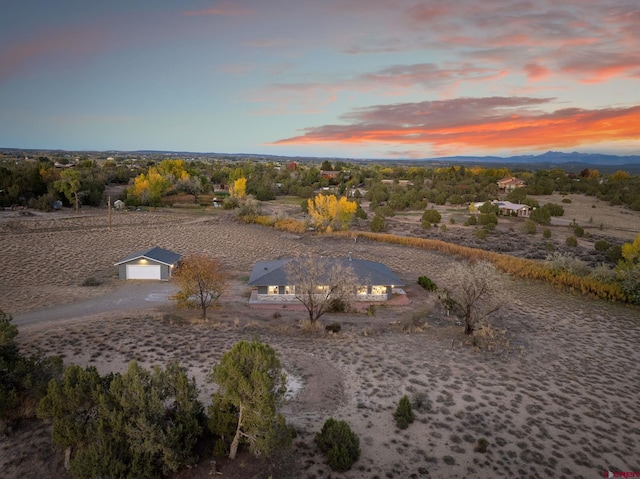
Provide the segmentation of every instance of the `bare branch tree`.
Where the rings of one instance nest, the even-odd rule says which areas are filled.
[[[172,299],[176,300],[178,305],[182,307],[200,307],[202,314],[202,318],[206,319],[207,310],[211,305],[215,303],[223,292],[225,287],[225,278],[221,264],[216,258],[203,254],[193,254],[182,259],[178,268],[173,277],[181,289]]]
[[[457,313],[461,315],[465,323],[465,334],[471,334],[491,315],[499,310],[504,302],[502,293],[503,289],[499,275],[492,263],[482,261],[473,263],[456,262],[448,272],[448,278],[453,287],[446,289],[443,301],[447,308],[451,307]]]
[[[337,302],[349,303],[351,296],[355,294],[357,285],[357,277],[349,263],[349,259],[319,257],[304,255],[291,260],[285,267],[287,278],[290,284],[295,287],[295,296],[305,307],[308,312],[310,322],[314,323]]]

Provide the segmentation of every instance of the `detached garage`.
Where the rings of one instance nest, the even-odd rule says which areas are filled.
[[[118,267],[119,279],[136,280],[166,280],[170,279],[174,269],[181,257],[179,254],[157,247],[147,250],[135,253],[114,264]]]

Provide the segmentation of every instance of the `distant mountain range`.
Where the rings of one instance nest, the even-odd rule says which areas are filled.
[[[591,165],[609,166],[624,165],[640,165],[640,155],[634,155],[624,156],[590,153],[573,152],[569,153],[549,151],[539,155],[525,155],[506,157],[480,156],[459,156],[434,158],[424,159],[427,161],[441,161],[467,163],[472,163],[476,162],[485,163],[531,164],[556,164],[571,163]]]
[[[85,154],[91,156],[124,156],[132,158],[165,156],[170,157],[195,158],[209,158],[237,160],[319,162],[326,160],[333,162],[338,161],[357,163],[377,163],[403,165],[407,164],[414,165],[427,163],[439,166],[477,164],[489,167],[501,166],[510,168],[535,170],[559,167],[566,171],[579,171],[583,169],[592,167],[600,170],[604,173],[619,169],[634,173],[640,173],[640,155],[629,155],[625,156],[591,153],[572,152],[568,153],[551,151],[538,155],[523,155],[506,157],[488,156],[456,156],[415,159],[384,159],[380,158],[360,159],[341,157],[314,157],[259,154],[227,153],[147,150],[125,151],[112,150],[100,151],[83,151],[0,148],[0,153],[32,157],[50,154],[72,156]]]

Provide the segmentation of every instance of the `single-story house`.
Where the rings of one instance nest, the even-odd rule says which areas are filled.
[[[353,294],[356,301],[384,301],[391,299],[394,289],[404,286],[401,280],[385,265],[381,263],[348,257],[348,258],[321,257],[317,259],[330,265],[336,263],[345,268],[350,267],[353,271],[357,279]],[[296,287],[287,277],[287,270],[286,265],[295,259],[290,258],[268,261],[262,261],[255,264],[251,275],[248,284],[257,288],[256,301],[283,302],[296,300]]]
[[[518,188],[526,187],[526,183],[522,180],[516,177],[511,177],[509,178],[504,178],[497,181],[497,186],[498,184],[499,189],[508,192],[510,192]]]
[[[522,204],[518,204],[512,203],[508,201],[503,201],[493,200],[490,204],[497,206],[499,214],[507,216],[514,216],[527,218],[530,216],[531,208],[530,206]],[[469,208],[472,213],[478,212],[485,202],[477,202],[475,203],[471,203]]]
[[[181,255],[171,251],[157,247],[131,254],[114,265],[118,267],[119,279],[132,279],[167,280],[171,278],[173,271],[181,257]]]
[[[530,215],[531,207],[527,205],[522,204],[518,204],[512,203],[508,201],[499,201],[496,203],[499,208],[500,213],[503,215],[522,217],[529,217]]]

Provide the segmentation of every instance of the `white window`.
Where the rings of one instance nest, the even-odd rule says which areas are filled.
[[[368,287],[366,286],[359,286],[357,290],[357,295],[367,295],[368,293]]]
[[[285,288],[285,294],[295,294],[295,286],[293,285],[286,285]]]
[[[372,286],[372,295],[382,295],[386,294],[386,286]]]
[[[279,286],[268,286],[268,294],[271,295],[275,295],[279,294]]]

